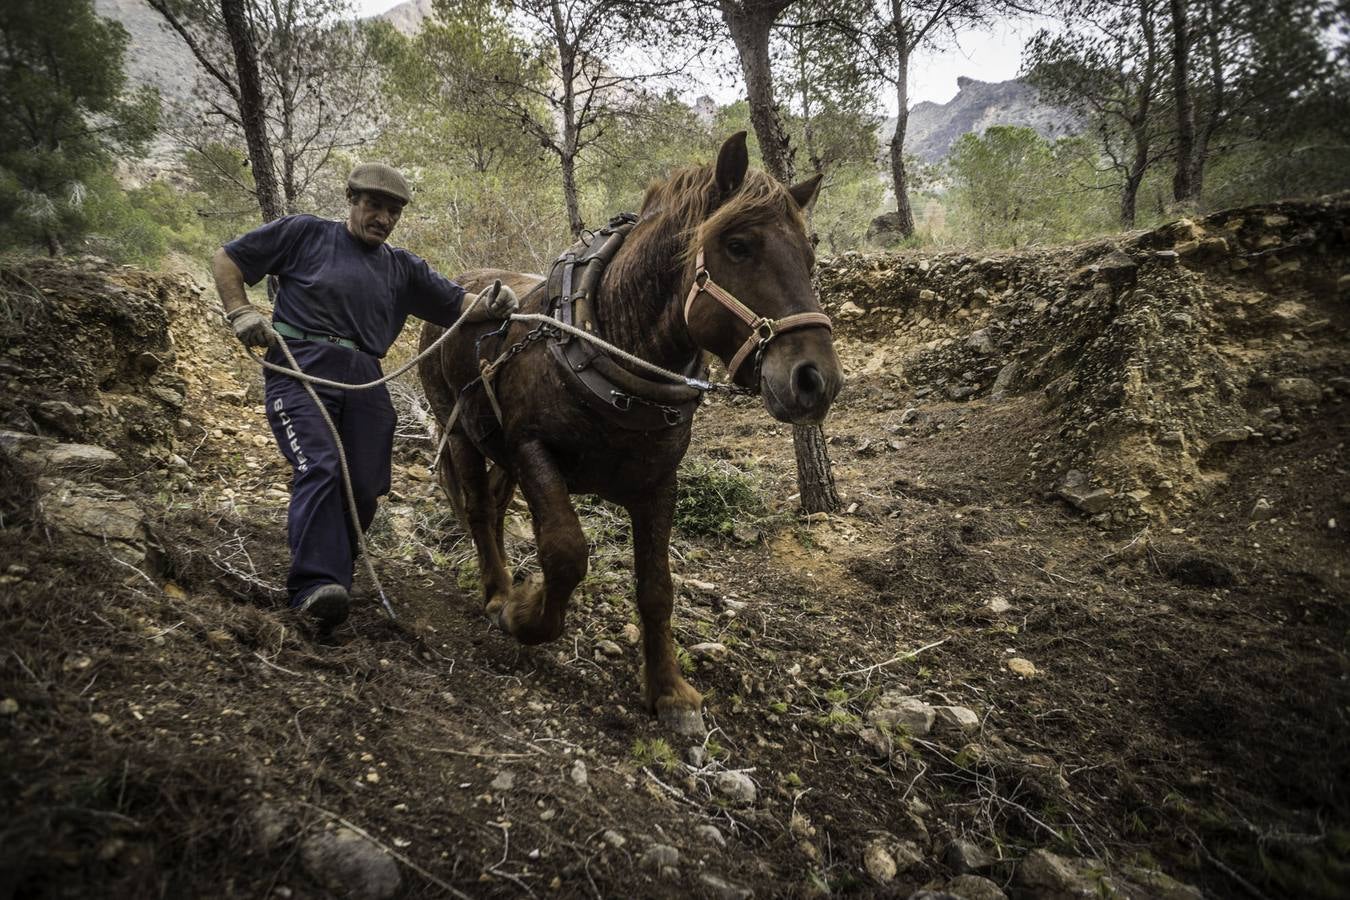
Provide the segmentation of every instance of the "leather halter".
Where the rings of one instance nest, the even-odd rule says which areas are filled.
[[[768,345],[780,334],[809,327],[823,327],[832,331],[832,322],[826,314],[815,312],[796,313],[777,319],[760,316],[715,282],[706,267],[704,251],[701,246],[697,254],[695,275],[684,305],[684,314],[686,325],[695,300],[702,294],[709,295],[749,327],[751,331],[727,365],[729,380],[734,384],[740,367],[754,351],[757,369],[759,361]]]

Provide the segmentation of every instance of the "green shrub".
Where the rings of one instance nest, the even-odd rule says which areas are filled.
[[[687,536],[720,537],[729,536],[738,522],[749,524],[762,520],[767,514],[766,506],[751,476],[726,461],[689,460],[682,465],[679,474],[674,526]]]
[[[107,258],[114,262],[149,267],[156,266],[170,249],[204,257],[212,246],[197,210],[199,195],[156,181],[143,188],[124,189],[109,170],[89,178],[82,210],[87,230],[78,248]]]
[[[679,767],[679,757],[671,746],[664,738],[654,738],[650,740],[638,739],[634,742],[631,752],[632,759],[640,767],[650,767],[659,769],[665,772],[675,772]]]

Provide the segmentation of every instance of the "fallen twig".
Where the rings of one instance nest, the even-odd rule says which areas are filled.
[[[1030,566],[1053,580],[1058,580],[1068,584],[1075,585],[1079,582],[1047,570],[1040,566],[1031,562],[1027,562]]]
[[[921,653],[946,643],[951,638],[949,636],[887,660],[873,665],[840,673],[839,677],[865,673],[871,673],[884,667],[895,663],[909,660],[914,658]]]
[[[679,802],[698,808],[700,805],[690,800],[680,791],[666,784],[652,774],[648,768],[643,767],[642,771],[649,779],[659,787],[668,793]]]
[[[521,759],[528,758],[533,754],[523,753],[501,752],[479,752],[446,748],[441,748],[413,745],[413,749],[433,753],[454,755],[475,758],[503,760],[510,759]]]
[[[297,677],[304,677],[302,674],[285,668],[278,665],[265,658],[261,653],[254,651],[253,655],[265,664],[270,667],[285,674]]]
[[[1146,552],[1149,548],[1149,527],[1144,527],[1133,539],[1119,549],[1110,552],[1101,558],[1102,562],[1125,558],[1128,552],[1143,539],[1144,545],[1140,548],[1140,552]]]
[[[488,872],[511,881],[532,897],[536,896],[530,887],[519,878],[498,868],[506,862],[509,855],[509,836],[510,828],[509,824],[491,822],[487,825],[502,830],[504,843],[502,859],[496,864],[487,868]]]
[[[1195,845],[1207,861],[1233,880],[1241,887],[1258,900],[1270,900],[1264,893],[1228,866],[1216,858],[1212,854],[1194,831],[1187,827],[1187,832],[1194,841]]]

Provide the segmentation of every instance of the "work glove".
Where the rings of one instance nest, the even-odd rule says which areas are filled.
[[[477,295],[478,301],[470,318],[475,321],[485,321],[489,319],[504,319],[518,311],[520,305],[518,297],[510,287],[497,280],[494,284]]]
[[[280,336],[258,310],[247,305],[236,309],[226,315],[227,320],[231,325],[238,339],[247,347],[276,347],[280,342]]]

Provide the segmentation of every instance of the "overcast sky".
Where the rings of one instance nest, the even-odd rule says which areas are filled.
[[[1030,21],[1000,22],[988,29],[963,33],[957,42],[939,52],[924,53],[912,64],[910,84],[911,104],[927,101],[946,103],[957,93],[957,77],[964,76],[983,81],[996,82],[1011,79],[1018,74],[1022,47],[1041,25]],[[691,94],[709,94],[722,104],[744,95],[733,85],[717,84],[715,75],[709,74],[708,81]],[[398,4],[402,0],[355,0],[358,12],[363,17],[379,14]],[[895,114],[895,101],[889,91],[879,99],[888,115]]]

